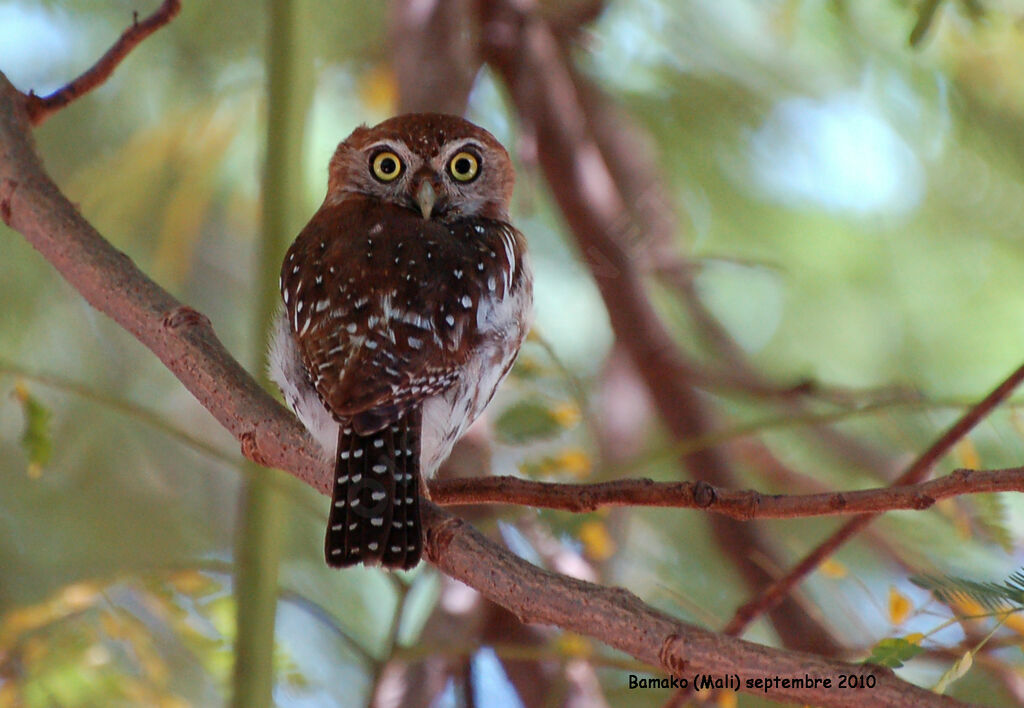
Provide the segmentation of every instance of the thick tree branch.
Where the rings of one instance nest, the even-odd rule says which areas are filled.
[[[397,0],[391,4],[392,62],[399,90],[399,112],[437,112],[462,114],[480,64],[476,51],[478,45],[471,20],[471,0]]]
[[[243,455],[261,464],[291,470],[304,481],[325,492],[328,488],[328,471],[311,451],[315,449],[303,428],[290,413],[267,394],[223,347],[206,317],[181,303],[142,273],[127,256],[104,240],[46,175],[34,151],[24,97],[0,73],[0,219],[21,233],[92,306],[109,316],[152,350],[208,411],[241,442]]]
[[[46,175],[34,151],[23,96],[0,73],[0,218],[19,232],[97,309],[107,314],[153,351],[196,397],[242,444],[243,454],[256,461],[284,469],[325,493],[331,469],[311,452],[316,448],[294,418],[268,396],[223,348],[205,317],[180,303],[149,279],[96,232]],[[740,688],[777,698],[829,706],[846,706],[858,694],[880,706],[954,706],[962,704],[906,683],[885,669],[828,661],[814,655],[776,650],[720,635],[672,619],[648,606],[625,590],[601,587],[541,570],[490,542],[466,524],[427,502],[424,506],[428,558],[440,568],[515,613],[522,621],[554,624],[595,638],[691,681],[695,673],[733,674],[746,678],[820,676],[835,679],[841,674],[873,674],[877,683],[870,693],[776,686],[767,691]]]
[[[706,404],[693,388],[697,377],[693,363],[679,348],[652,305],[635,245],[646,226],[631,217],[627,194],[620,190],[591,128],[554,33],[537,13],[533,1],[480,2],[484,58],[502,75],[520,118],[536,134],[538,159],[553,195],[577,242],[583,262],[588,266],[603,300],[614,335],[628,353],[672,439],[679,444],[708,433],[712,427]],[[718,516],[709,522],[719,544],[752,589],[769,585],[774,579],[755,558],[776,555],[764,535],[755,528]],[[799,604],[790,600],[770,614],[774,627],[790,646],[834,654],[839,648],[824,626],[814,620]],[[719,449],[706,448],[679,455],[689,476],[723,487],[733,486],[733,474],[726,459]]]
[[[956,700],[911,686],[883,667],[834,662],[812,654],[773,649],[711,632],[679,621],[648,606],[626,589],[600,586],[541,570],[487,539],[469,525],[428,502],[424,506],[424,520],[428,530],[425,546],[428,558],[444,572],[477,589],[488,598],[512,611],[523,621],[555,624],[584,635],[594,636],[644,662],[661,667],[676,677],[692,680],[698,674],[717,676],[738,674],[743,692],[759,693],[745,684],[748,679],[815,676],[832,678],[831,689],[773,688],[766,695],[776,699],[826,706],[849,706],[856,703],[878,706],[923,706],[962,705]],[[876,688],[868,690],[837,690],[839,673],[875,676]]]
[[[92,67],[75,79],[48,96],[40,97],[31,92],[26,96],[26,106],[29,118],[33,125],[38,125],[55,112],[104,83],[118,66],[136,46],[157,30],[171,21],[179,12],[181,8],[180,0],[164,0],[157,10],[140,22],[136,16],[131,27],[124,31],[117,41]]]
[[[760,518],[787,518],[874,513],[903,509],[920,510],[929,508],[939,499],[968,494],[1010,491],[1024,492],[1024,467],[1000,470],[980,471],[961,469],[939,479],[924,483],[853,491],[795,495],[767,495],[753,490],[737,491],[722,490],[703,482],[656,482],[649,479],[628,479],[590,484],[569,484],[540,482],[507,476],[437,480],[430,485],[432,501],[441,505],[479,504],[484,503],[511,504],[578,512],[590,512],[602,507],[621,506],[643,506],[702,509],[741,520]]]

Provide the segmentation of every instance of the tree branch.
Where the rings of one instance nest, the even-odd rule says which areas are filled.
[[[436,480],[430,486],[431,500],[441,505],[479,504],[483,503],[520,505],[581,513],[612,506],[639,506],[701,509],[741,520],[760,518],[796,518],[873,513],[904,509],[919,510],[930,508],[937,500],[959,495],[1008,491],[1024,492],[1024,467],[1000,470],[982,471],[960,469],[944,477],[925,483],[853,491],[795,495],[766,495],[753,490],[737,491],[722,490],[703,482],[656,482],[649,479],[627,479],[591,484],[572,484],[541,482],[506,476]]]
[[[326,494],[331,468],[313,453],[315,445],[292,416],[265,393],[219,343],[207,318],[176,300],[137,269],[130,259],[107,243],[60,192],[43,169],[33,149],[27,112],[22,95],[0,73],[0,218],[19,232],[98,310],[107,314],[153,351],[215,418],[239,440],[246,458],[285,470]],[[522,621],[554,624],[590,636],[688,680],[697,672],[716,675],[737,673],[741,678],[818,676],[836,678],[841,674],[872,674],[877,682],[869,697],[878,706],[955,706],[963,704],[906,683],[886,669],[829,661],[813,655],[767,648],[685,624],[649,607],[625,590],[598,586],[539,569],[490,542],[471,527],[428,502],[424,504],[427,557],[440,568],[515,613]],[[827,706],[849,706],[851,691],[776,685],[767,691],[741,685],[741,689],[772,697]]]
[[[731,635],[739,635],[754,618],[778,604],[798,583],[847,541],[858,533],[875,519],[878,513],[871,513],[850,520],[808,554],[791,570],[738,609],[723,631]],[[892,488],[918,483],[947,452],[1012,393],[1024,380],[1024,365],[1021,365],[981,401],[967,411],[893,482]]]
[[[712,430],[707,405],[694,389],[696,374],[693,362],[683,353],[651,304],[636,247],[645,225],[631,217],[626,194],[619,187],[582,108],[573,80],[551,28],[537,14],[533,1],[480,2],[484,57],[504,79],[519,116],[536,134],[538,159],[553,196],[575,238],[585,265],[589,268],[604,303],[613,332],[631,358],[671,438],[679,445]],[[742,525],[720,516],[708,520],[718,543],[751,588],[765,588],[775,579],[754,559],[759,555],[770,558],[776,555],[765,537],[752,525]],[[833,653],[839,648],[824,626],[814,620],[798,603],[790,601],[774,610],[770,620],[790,646]],[[680,454],[680,461],[689,475],[726,488],[733,485],[733,474],[726,458],[719,449],[704,448]]]
[[[111,317],[152,351],[216,419],[241,442],[242,454],[263,465],[291,470],[304,481],[325,493],[329,488],[329,471],[312,451],[316,449],[305,430],[287,410],[268,395],[223,347],[206,316],[181,303],[140,271],[129,258],[102,238],[47,176],[35,154],[24,96],[0,73],[0,219],[21,233],[93,307]]]
[[[140,22],[136,13],[132,26],[125,30],[114,44],[92,67],[69,83],[46,97],[40,97],[30,91],[25,100],[29,119],[33,125],[39,125],[51,115],[102,84],[110,77],[116,68],[136,46],[157,30],[170,22],[179,12],[181,8],[180,0],[164,0],[157,10]]]
[[[391,4],[392,62],[399,90],[399,112],[437,112],[462,114],[480,64],[470,9],[471,0],[397,0]]]
[[[477,589],[485,596],[516,614],[524,622],[552,623],[581,634],[594,637],[646,663],[664,668],[671,675],[692,681],[697,674],[716,676],[737,674],[743,691],[800,703],[848,708],[853,700],[879,706],[943,706],[963,705],[954,699],[917,688],[897,678],[890,670],[879,666],[836,662],[808,653],[774,649],[718,634],[677,620],[654,609],[625,589],[601,586],[539,569],[490,541],[466,523],[427,501],[422,509],[427,532],[425,547],[428,558],[447,574]],[[777,686],[764,693],[746,685],[747,679],[782,677],[831,677],[831,688],[798,688]],[[875,676],[876,688],[858,691],[837,689],[838,675]]]

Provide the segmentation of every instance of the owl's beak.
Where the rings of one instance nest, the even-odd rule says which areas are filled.
[[[424,180],[420,185],[415,195],[415,199],[418,206],[424,219],[429,219],[433,211],[437,198],[436,191],[429,180]]]

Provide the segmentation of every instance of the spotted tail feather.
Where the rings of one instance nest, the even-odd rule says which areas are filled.
[[[375,432],[364,435],[354,432],[352,427],[343,424],[339,431],[334,483],[325,544],[326,562],[333,567],[345,567],[361,563],[401,569],[411,568],[419,562],[422,550],[422,536],[419,507],[419,470],[421,410],[410,410],[401,418]]]

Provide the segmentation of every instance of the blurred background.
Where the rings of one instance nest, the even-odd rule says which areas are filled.
[[[589,482],[628,477],[695,479],[778,494],[882,486],[1024,359],[1024,8],[1010,1],[631,0],[271,3],[187,0],[179,17],[137,48],[104,86],[48,120],[34,135],[50,174],[101,233],[178,298],[208,315],[222,341],[253,373],[262,373],[263,327],[284,248],[323,198],[329,155],[352,128],[414,107],[464,112],[507,144],[519,170],[513,219],[529,240],[536,277],[536,330],[494,404],[444,470],[445,475],[516,474],[539,480]],[[669,691],[627,689],[627,676],[653,671],[603,645],[547,627],[528,626],[425,565],[408,574],[328,570],[321,555],[327,500],[288,476],[245,466],[234,442],[146,349],[84,302],[16,232],[0,228],[0,706],[221,705],[266,685],[279,706],[659,706]],[[1022,501],[1010,495],[980,495],[941,502],[929,511],[888,513],[813,573],[783,606],[752,624],[745,638],[859,662],[895,645],[905,679],[989,705],[1024,705],[1023,621],[961,598],[942,603],[909,580],[924,573],[1000,581],[1024,564]],[[739,524],[685,510],[620,509],[580,515],[502,506],[454,510],[535,564],[630,590],[673,616],[716,630],[767,581],[782,574],[841,523],[827,518]],[[18,88],[46,95],[91,65],[132,21],[157,5],[127,0],[0,2],[0,68]],[[551,139],[560,120],[597,151],[622,208],[589,204],[621,251],[602,255]],[[1011,467],[1024,461],[1024,424],[1018,396],[977,427],[936,469]],[[560,77],[568,110],[540,110],[542,77]],[[273,670],[233,671],[236,637],[242,650],[267,657]],[[678,364],[669,401],[649,369],[667,356]],[[693,698],[721,706],[771,704],[763,699],[730,693]],[[642,356],[650,335],[636,307],[658,314],[652,355]],[[617,290],[633,278],[645,285],[639,296]],[[277,635],[235,629],[269,624]]]

